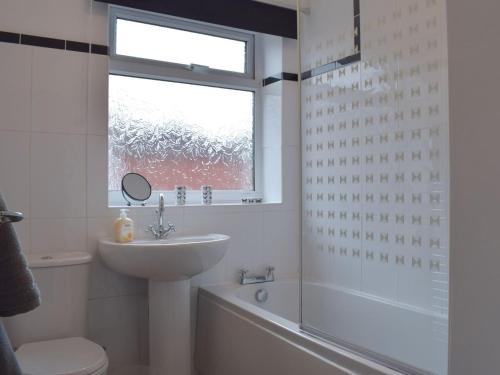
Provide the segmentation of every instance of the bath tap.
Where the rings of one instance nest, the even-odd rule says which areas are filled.
[[[159,205],[156,211],[158,215],[158,220],[157,225],[150,225],[147,230],[147,231],[152,233],[155,239],[159,240],[167,238],[171,232],[175,232],[175,225],[167,221],[167,225],[165,229],[164,222],[164,214],[165,210],[164,195],[160,193],[159,200]]]
[[[239,271],[240,275],[240,284],[243,285],[263,283],[268,282],[272,282],[275,280],[274,273],[275,268],[273,266],[270,266],[266,267],[266,275],[248,275],[249,271],[246,269],[242,269]]]

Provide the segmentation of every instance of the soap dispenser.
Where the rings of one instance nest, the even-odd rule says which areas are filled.
[[[130,242],[134,240],[134,227],[133,220],[127,216],[128,209],[120,209],[120,217],[116,219],[114,227],[115,231],[115,241],[119,243],[125,243]]]

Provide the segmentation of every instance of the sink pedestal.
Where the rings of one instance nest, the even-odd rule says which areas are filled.
[[[149,334],[150,368],[150,375],[191,375],[191,369],[192,363],[191,352],[190,289],[190,280],[170,281],[159,281],[149,280]]]

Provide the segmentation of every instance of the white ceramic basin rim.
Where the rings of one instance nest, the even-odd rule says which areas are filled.
[[[228,247],[230,237],[222,234],[207,234],[209,235],[177,236],[163,240],[137,240],[129,243],[121,244],[108,239],[99,241],[99,248],[101,256],[106,265],[117,272],[130,276],[159,281],[171,281],[186,280],[215,266],[224,256]]]

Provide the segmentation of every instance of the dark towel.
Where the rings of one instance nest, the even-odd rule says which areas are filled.
[[[11,346],[11,344],[5,332],[1,320],[0,323],[0,374],[5,375],[23,375],[20,369],[16,358]]]
[[[0,317],[7,317],[31,311],[40,305],[40,294],[21,249],[13,224],[9,223],[0,225]],[[7,210],[6,205],[0,193],[0,211]]]

